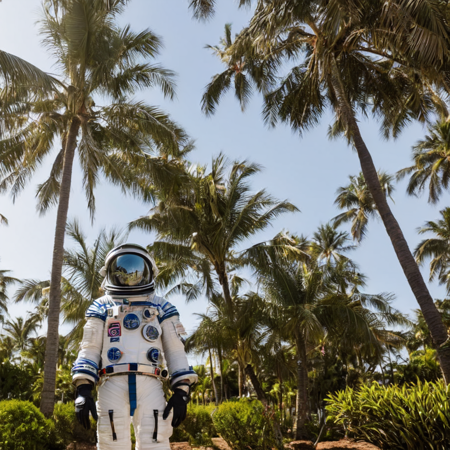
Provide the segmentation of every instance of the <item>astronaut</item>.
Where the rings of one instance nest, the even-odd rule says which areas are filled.
[[[191,385],[197,381],[197,376],[188,363],[184,348],[185,330],[180,321],[177,308],[154,293],[154,279],[158,272],[155,263],[144,248],[133,244],[125,244],[115,248],[107,254],[101,273],[105,278],[103,284],[106,295],[94,301],[85,314],[87,318],[79,353],[72,370],[74,383],[77,389],[75,407],[77,418],[85,428],[89,428],[89,412],[97,422],[98,450],[131,450],[130,422],[133,423],[136,439],[136,450],[158,449],[170,450],[169,441],[173,427],[178,426],[186,416],[186,411]],[[166,405],[162,384],[163,379],[169,379],[173,394]],[[92,397],[92,390],[98,383],[98,400],[96,405]]]

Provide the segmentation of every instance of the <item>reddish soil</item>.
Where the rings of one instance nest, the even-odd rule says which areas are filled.
[[[343,440],[331,442],[323,442],[318,444],[315,450],[381,450],[376,446],[366,442],[359,442],[349,439],[341,439]],[[289,444],[288,448],[296,450],[314,450],[313,442],[307,441],[294,441]],[[78,444],[70,444],[67,448],[67,450],[97,450],[96,446],[92,444],[76,443]],[[222,438],[212,438],[214,446],[221,450],[232,450]],[[171,443],[171,450],[193,450],[189,442],[182,442],[180,443]],[[208,447],[201,447],[202,450],[213,450]]]
[[[316,450],[350,450],[348,449],[355,450],[380,450],[380,448],[372,444],[366,442],[360,441],[355,441],[351,439],[341,439],[343,440],[332,442],[325,442],[317,444]]]
[[[311,441],[294,441],[287,446],[294,450],[380,450],[379,447],[369,443],[360,441],[358,442],[351,439],[343,439],[339,441],[323,442],[318,444],[316,448]]]
[[[67,448],[67,450],[97,450],[97,446],[92,444],[78,443],[71,443]],[[179,443],[170,443],[171,450],[193,450],[189,442],[181,442]],[[227,443],[221,438],[212,438],[213,443],[215,447],[216,447],[220,450],[231,450]],[[201,449],[206,450],[213,450],[210,448],[201,447]]]
[[[97,449],[96,445],[92,444],[84,443],[71,443],[67,448],[67,450],[95,450]]]

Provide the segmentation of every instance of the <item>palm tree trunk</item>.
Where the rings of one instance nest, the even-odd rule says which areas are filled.
[[[390,238],[400,264],[422,312],[436,346],[443,376],[446,383],[450,382],[450,343],[448,339],[447,330],[429,292],[400,227],[391,211],[381,187],[376,169],[369,151],[361,135],[354,113],[346,94],[334,56],[332,62],[332,83],[338,102],[341,113],[349,128],[356,148],[365,180]]]
[[[220,371],[220,396],[219,403],[222,403],[224,398],[224,387],[223,370],[222,361],[223,361],[221,348],[219,346],[218,351],[218,356]]]
[[[214,378],[214,373],[212,360],[212,356],[211,349],[207,349],[209,350],[210,370],[211,381],[213,388],[215,400],[215,404],[217,407],[218,403],[218,399],[217,390]]]
[[[239,373],[238,371],[239,379],[238,377],[239,391],[239,398],[241,398],[243,397],[244,389],[245,375],[240,363],[238,361]]]
[[[223,291],[225,302],[231,312],[233,304],[229,286],[229,281],[227,273],[225,267],[222,268],[224,269],[220,271],[219,276],[219,280]]]
[[[306,344],[302,335],[299,332],[296,338],[297,366],[296,374],[297,384],[296,411],[297,414],[296,423],[296,430],[295,439],[298,440],[306,438],[307,434],[305,427],[308,414],[308,382],[307,367]]]
[[[257,395],[258,400],[265,405],[269,404],[268,403],[267,398],[255,373],[253,367],[251,364],[247,364],[246,368],[245,366],[245,371],[246,375],[248,375]]]
[[[51,281],[49,299],[48,320],[47,339],[45,355],[44,372],[44,380],[40,408],[41,412],[48,418],[53,412],[55,397],[56,372],[58,357],[59,335],[59,324],[61,293],[61,281],[64,252],[64,242],[69,203],[73,163],[78,134],[80,126],[80,119],[75,116],[72,120],[67,139],[64,155],[63,169],[58,207],[54,242],[52,266]]]

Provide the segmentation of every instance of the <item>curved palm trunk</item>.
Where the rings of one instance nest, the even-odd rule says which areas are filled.
[[[210,372],[211,380],[213,388],[215,400],[215,404],[217,407],[218,403],[218,399],[217,390],[214,378],[214,373],[212,360],[212,356],[211,349],[208,349],[209,351],[210,368]]]
[[[295,439],[298,440],[306,438],[307,434],[305,426],[308,414],[308,381],[307,366],[306,347],[306,343],[300,332],[296,337],[297,366],[296,375],[297,386],[296,407],[296,428]]]
[[[229,281],[225,266],[218,271],[219,279],[220,284],[221,284],[224,296],[225,302],[231,312],[232,312],[233,303],[232,301],[232,297],[230,292]]]
[[[55,397],[56,371],[58,358],[59,330],[59,324],[61,293],[61,281],[64,250],[64,242],[70,194],[73,163],[78,134],[80,126],[80,118],[74,117],[71,122],[64,155],[63,169],[57,215],[53,254],[51,280],[49,300],[47,340],[46,347],[44,369],[44,380],[40,408],[41,412],[48,418],[53,412]]]
[[[258,400],[265,405],[269,404],[268,403],[267,398],[255,373],[253,367],[251,364],[247,364],[245,368],[245,372],[248,377],[249,377],[252,384],[255,390]]]
[[[450,382],[450,343],[443,345],[448,339],[447,330],[435,305],[398,223],[391,211],[381,187],[375,166],[370,153],[362,137],[352,108],[346,95],[336,62],[333,56],[332,61],[332,85],[335,91],[341,112],[351,132],[366,182],[393,246],[400,264],[423,314],[437,349],[438,356],[445,382]]]

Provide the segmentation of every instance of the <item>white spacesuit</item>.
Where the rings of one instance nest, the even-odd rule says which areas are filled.
[[[77,397],[75,403],[77,418],[85,427],[89,427],[89,412],[96,418],[98,411],[98,425],[97,430],[99,450],[130,450],[130,422],[133,422],[136,438],[136,450],[159,449],[169,450],[169,438],[172,433],[172,426],[178,426],[186,415],[186,405],[189,399],[189,386],[197,381],[197,376],[189,365],[184,349],[183,335],[185,331],[179,319],[179,313],[175,307],[154,293],[154,278],[157,274],[157,268],[145,248],[132,244],[125,244],[114,249],[107,255],[102,273],[105,277],[104,287],[107,295],[94,301],[86,313],[87,320],[79,354],[72,370],[74,383],[77,387]],[[171,389],[175,392],[166,406],[161,379],[170,378]],[[96,408],[91,395],[91,388],[98,383],[98,399]]]

